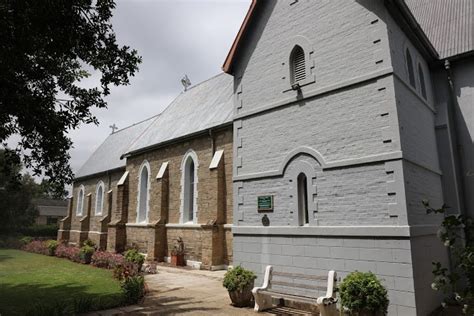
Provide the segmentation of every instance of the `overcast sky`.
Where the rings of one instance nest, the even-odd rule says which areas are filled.
[[[113,25],[119,42],[137,49],[143,60],[138,73],[131,81],[131,85],[112,89],[108,100],[108,108],[93,111],[100,121],[100,126],[84,125],[80,129],[70,132],[75,148],[71,151],[71,167],[75,173],[111,132],[110,125],[116,124],[120,129],[161,112],[183,89],[180,80],[186,73],[194,85],[221,72],[221,67],[250,4],[250,0],[190,0],[184,1],[168,0],[118,0],[113,20]],[[95,81],[92,77],[90,84]]]

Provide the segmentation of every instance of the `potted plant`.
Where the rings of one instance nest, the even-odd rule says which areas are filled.
[[[178,237],[175,245],[171,252],[171,264],[174,266],[185,266],[184,253],[184,244],[181,237]]]
[[[79,255],[81,262],[88,264],[90,263],[95,250],[94,247],[88,245],[84,245],[80,250]]]
[[[228,291],[231,300],[233,305],[237,307],[245,307],[250,306],[253,299],[252,290],[254,286],[254,280],[256,279],[256,275],[251,271],[245,269],[240,266],[236,267],[228,270],[224,276],[223,285]]]
[[[372,272],[367,272],[367,273],[355,271],[348,275],[339,286],[339,292],[342,306],[349,315],[368,316],[373,316],[386,315],[389,302],[386,289]]]

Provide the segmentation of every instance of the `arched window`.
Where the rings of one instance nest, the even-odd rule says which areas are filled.
[[[96,196],[95,211],[95,215],[102,215],[104,199],[104,184],[101,180],[97,185],[96,190]]]
[[[418,66],[418,68],[420,84],[421,93],[424,99],[428,99],[427,98],[426,86],[425,81],[423,69],[420,63]]]
[[[76,215],[78,216],[82,216],[83,212],[84,196],[84,187],[85,186],[81,185],[78,193],[77,198]]]
[[[137,223],[145,223],[148,221],[149,201],[149,181],[150,169],[149,165],[147,161],[145,161],[140,169],[139,175],[138,188],[138,192],[137,215]]]
[[[185,174],[184,195],[184,205],[183,222],[192,222],[194,218],[194,202],[195,180],[195,166],[193,158],[189,156],[186,161],[185,166],[185,171],[184,169]]]
[[[298,221],[300,226],[304,225],[309,224],[308,197],[308,193],[307,195],[308,190],[307,179],[305,173],[300,173],[297,178],[297,184],[298,206]]]
[[[297,45],[293,48],[293,49],[290,56],[290,66],[291,84],[295,84],[302,81],[306,79],[306,72],[305,55],[304,51],[301,46]]]
[[[406,59],[408,73],[410,86],[411,85],[414,88],[416,88],[415,76],[413,62],[409,49],[407,47],[406,52]]]

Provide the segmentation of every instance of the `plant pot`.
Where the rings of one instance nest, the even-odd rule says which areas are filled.
[[[172,253],[171,258],[171,264],[174,266],[185,266],[184,254],[180,254],[174,255]]]
[[[84,254],[80,254],[80,258],[83,263],[86,264],[90,264],[91,262],[92,257],[93,253],[82,253]]]
[[[229,295],[232,302],[232,305],[236,307],[246,307],[251,306],[253,299],[253,297],[252,290],[254,286],[254,282],[252,280],[252,283],[247,285],[248,286],[241,290],[229,291]]]

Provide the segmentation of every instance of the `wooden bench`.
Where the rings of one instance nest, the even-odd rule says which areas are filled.
[[[263,284],[261,287],[254,287],[252,291],[255,299],[255,311],[259,312],[273,307],[272,298],[281,299],[286,299],[298,302],[313,304],[317,305],[322,316],[329,316],[338,315],[336,307],[337,300],[335,291],[336,285],[336,272],[332,270],[328,272],[328,276],[319,276],[275,271],[270,265],[266,267]],[[325,296],[316,297],[294,294],[297,292],[302,292],[305,291],[326,291]],[[328,284],[325,286],[315,284],[323,282]]]

